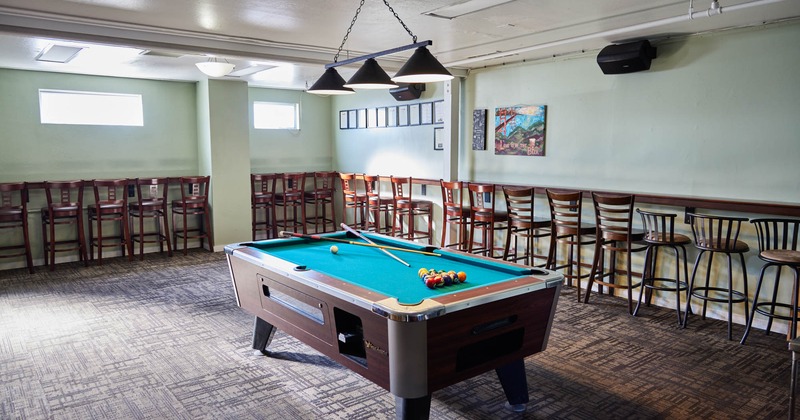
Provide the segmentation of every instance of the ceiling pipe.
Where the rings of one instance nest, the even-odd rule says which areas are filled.
[[[677,16],[644,23],[576,37],[568,38],[556,41],[486,55],[453,62],[443,63],[447,67],[452,67],[490,60],[516,54],[538,50],[603,37],[610,37],[645,29],[648,29],[694,19],[708,17],[721,14],[724,12],[733,12],[739,10],[781,2],[786,0],[756,0],[746,3],[729,6],[713,8],[706,10],[695,12],[691,12]]]

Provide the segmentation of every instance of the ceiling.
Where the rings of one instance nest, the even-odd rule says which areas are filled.
[[[193,65],[213,54],[236,65],[234,74],[223,79],[244,80],[253,86],[304,89],[314,82],[333,59],[360,3],[356,0],[0,0],[0,67],[18,69],[182,81],[202,80],[206,77]],[[596,50],[608,44],[646,38],[656,44],[666,38],[746,26],[754,26],[800,18],[800,0],[719,0],[719,8],[711,10],[711,0],[514,0],[460,0],[396,0],[389,4],[419,41],[432,40],[431,52],[455,74],[464,75],[471,69],[516,62],[538,60]],[[414,42],[382,0],[365,0],[338,60],[386,50]],[[69,63],[41,62],[35,58],[51,44],[84,47]],[[377,59],[388,73],[393,74],[411,53],[406,51]],[[450,13],[442,8],[454,5],[467,8],[467,13],[451,19],[429,15]],[[345,80],[357,70],[356,66],[338,68]]]

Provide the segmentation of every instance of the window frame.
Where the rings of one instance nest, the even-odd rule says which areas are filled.
[[[40,125],[76,125],[122,127],[144,127],[144,112],[143,95],[139,94],[55,89],[38,89]],[[91,103],[91,98],[100,98],[133,99],[121,114],[111,115],[106,114],[98,119],[97,109],[101,109],[105,111],[116,109],[122,104],[118,102],[115,106],[111,106],[107,103],[103,104],[88,104],[92,107],[87,107],[76,100],[67,105],[57,103],[47,99],[51,94],[53,99],[58,95],[68,95],[81,97]],[[68,105],[70,112],[63,112]],[[135,110],[131,115],[130,110]]]
[[[300,104],[296,102],[263,101],[252,101],[253,105],[252,109],[253,115],[253,128],[259,130],[277,130],[300,131]],[[265,125],[259,126],[259,118],[257,109],[260,105],[293,107],[293,127],[287,127],[267,126]]]

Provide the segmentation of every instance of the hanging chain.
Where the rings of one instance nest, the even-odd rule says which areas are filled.
[[[348,28],[340,46],[339,47],[336,54],[334,58],[334,62],[338,61],[339,54],[340,54],[344,46],[359,15],[364,4],[365,0],[361,0],[360,4]]]
[[[342,41],[341,45],[340,45],[334,58],[334,63],[338,61],[339,56],[345,44],[360,13],[365,2],[365,0],[361,0],[359,5]],[[417,36],[412,33],[411,31],[394,10],[389,4],[387,0],[383,0],[384,4],[387,6],[390,11],[407,32],[412,38],[412,42],[415,43],[417,42]]]
[[[394,16],[408,33],[412,38],[412,43],[416,43],[417,42],[417,38],[406,25],[399,16],[390,5],[389,6],[388,0],[383,0],[384,3],[393,14]],[[363,5],[363,0],[362,3]]]

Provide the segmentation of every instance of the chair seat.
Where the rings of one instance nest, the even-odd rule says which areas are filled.
[[[626,242],[628,239],[628,234],[625,232],[607,231],[603,231],[602,239],[606,240],[610,240],[622,242]],[[630,234],[630,238],[631,242],[642,242],[646,236],[644,230],[632,229]]]
[[[647,235],[643,238],[644,242],[654,245],[686,245],[691,244],[691,238],[685,235],[681,234],[673,234],[673,241],[670,241],[667,239],[669,235],[661,233],[653,236]]]
[[[796,265],[800,265],[800,251],[775,249],[770,250],[765,250],[759,253],[759,257],[765,261],[779,264]]]
[[[122,203],[117,203],[115,204],[100,204],[99,209],[101,214],[111,214],[123,212],[122,211],[124,207]],[[88,208],[92,213],[97,212],[97,206],[92,206]]]
[[[566,235],[576,235],[580,232],[580,235],[594,235],[596,232],[596,228],[594,224],[585,223],[581,223],[580,228],[571,227],[563,225],[557,225],[555,230],[555,234],[559,236]]]
[[[173,200],[172,205],[173,211],[182,211],[184,208],[188,210],[193,209],[204,209],[206,205],[206,200],[200,199],[198,200],[186,200],[184,206],[184,201],[180,200]]]
[[[477,222],[481,222],[492,221],[496,223],[508,221],[508,215],[507,211],[503,210],[496,210],[492,213],[491,211],[478,211],[474,212],[470,210],[470,217]]]
[[[737,240],[735,241],[728,241],[722,242],[716,241],[710,242],[704,238],[698,238],[696,242],[697,248],[708,251],[721,252],[741,253],[749,251],[749,246],[745,242]]]
[[[0,209],[0,221],[16,221],[21,220],[22,212],[22,208],[18,206],[13,207],[7,207]]]
[[[254,194],[253,198],[253,202],[256,204],[268,204],[272,202],[275,198],[275,195],[272,193],[269,193],[265,194]]]

